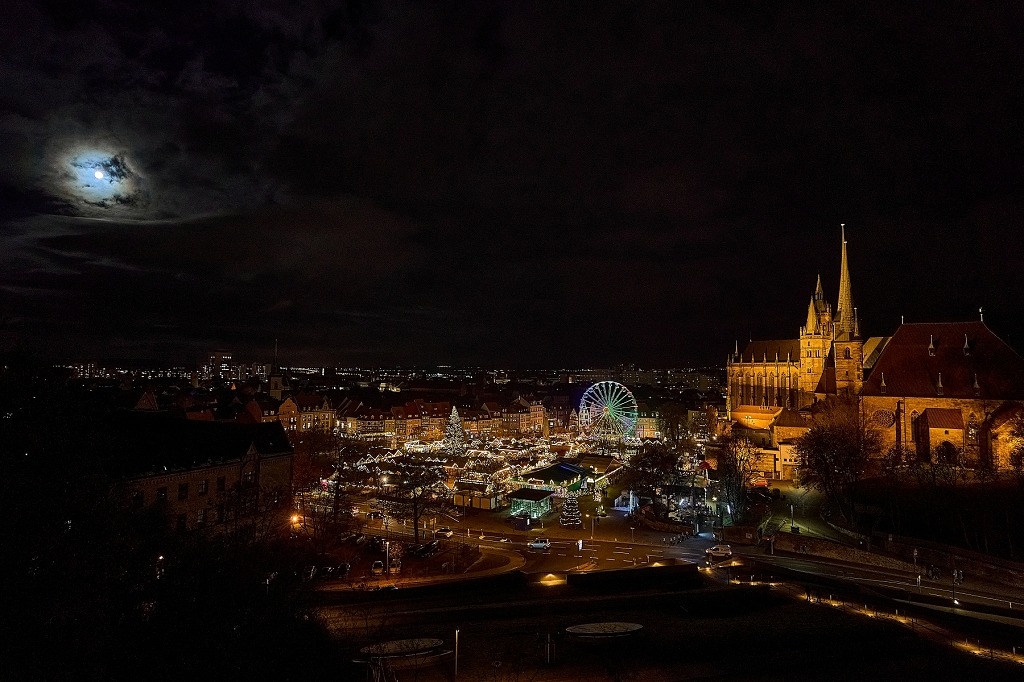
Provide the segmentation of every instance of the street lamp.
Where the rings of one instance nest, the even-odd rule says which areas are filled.
[[[594,538],[594,527],[596,519],[596,516],[592,516],[588,513],[587,516],[591,521],[591,540],[595,539]]]
[[[385,575],[390,573],[389,569],[390,549],[390,541],[386,540],[385,543]]]

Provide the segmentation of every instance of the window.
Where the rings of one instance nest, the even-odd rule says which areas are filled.
[[[167,487],[164,486],[157,489],[156,496],[157,501],[163,501],[167,499]]]
[[[206,495],[208,492],[209,483],[208,479],[203,479],[205,480],[200,481],[198,487],[198,495]]]
[[[224,492],[226,488],[225,485],[225,477],[222,476],[217,478],[216,488],[217,492]]]
[[[978,427],[977,420],[974,414],[971,414],[968,421],[967,430],[967,441],[971,444],[976,444],[978,440]]]
[[[197,522],[197,526],[202,527],[206,525],[207,515],[207,508],[202,508],[197,511],[197,516],[196,520]]]
[[[178,488],[178,492],[177,496],[178,500],[184,500],[188,499],[188,482],[179,484]]]
[[[218,504],[215,509],[215,521],[219,523],[224,521],[225,517],[225,504]]]
[[[253,484],[254,480],[254,472],[251,468],[242,473],[243,475],[243,484],[248,486]]]
[[[144,505],[144,495],[143,491],[136,490],[132,492],[131,497],[131,504],[132,508],[137,509],[141,509]]]
[[[186,530],[187,526],[187,521],[186,514],[177,514],[176,526],[177,530],[182,531]]]
[[[843,354],[844,359],[848,359],[847,360],[851,359],[851,352],[849,348],[845,348]]]

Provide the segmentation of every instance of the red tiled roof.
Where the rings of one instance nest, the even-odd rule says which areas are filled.
[[[980,321],[972,322],[906,324],[900,326],[884,348],[862,389],[862,395],[871,396],[885,395],[898,396],[997,399],[1024,399],[1024,359]],[[938,388],[940,373],[942,390],[940,395]],[[885,391],[880,390],[884,375]],[[934,350],[929,352],[929,343]]]
[[[323,404],[324,400],[322,396],[315,394],[297,394],[291,396],[294,402],[301,408],[307,408],[319,409]]]
[[[935,428],[963,430],[963,420],[961,410],[948,408],[926,408],[920,418],[925,420],[928,428]]]

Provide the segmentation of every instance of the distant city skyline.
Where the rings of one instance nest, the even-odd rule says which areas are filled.
[[[1024,346],[1016,293],[1024,288],[1024,273],[1011,256],[1024,251],[1020,90],[1022,5],[931,4],[927,11],[882,1],[839,6],[735,8],[672,2],[614,3],[578,8],[541,2],[435,4],[329,0],[313,9],[284,2],[183,5],[68,7],[12,0],[0,63],[0,148],[8,161],[0,172],[0,350],[28,345],[52,357],[135,357],[187,363],[218,347],[252,358],[278,357],[291,364],[563,366],[721,364],[738,340],[793,337],[820,273],[828,301],[838,298],[838,247],[844,222],[862,335],[891,335],[900,322],[976,321],[981,307],[992,330],[1016,348]]]

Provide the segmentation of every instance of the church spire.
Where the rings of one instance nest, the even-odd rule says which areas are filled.
[[[859,331],[856,316],[856,311],[853,305],[847,256],[847,243],[845,237],[845,224],[841,224],[842,234],[841,269],[840,277],[839,296],[837,307],[837,332],[843,338],[847,339],[856,337]]]

